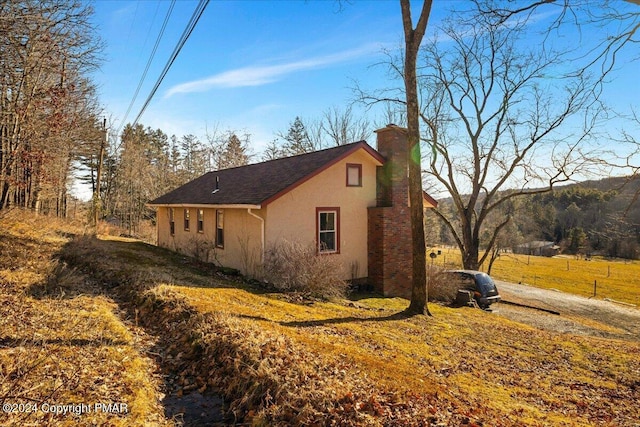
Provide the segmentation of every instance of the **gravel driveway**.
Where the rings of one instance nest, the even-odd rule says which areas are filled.
[[[558,291],[538,288],[526,285],[516,284],[495,280],[502,298],[506,302],[512,302],[559,312],[560,316],[539,310],[502,303],[492,306],[494,313],[516,321],[528,324],[543,329],[569,333],[580,334],[602,337],[640,341],[640,309],[608,301],[587,298]]]

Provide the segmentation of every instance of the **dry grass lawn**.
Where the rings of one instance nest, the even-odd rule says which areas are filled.
[[[135,326],[123,324],[107,289],[134,304],[142,326],[164,335],[170,346],[160,357],[183,370],[181,375],[193,390],[215,390],[226,397],[230,419],[252,425],[327,425],[614,426],[636,426],[640,417],[640,343],[542,331],[472,308],[455,309],[431,304],[432,317],[402,315],[407,301],[362,295],[349,301],[307,301],[292,295],[271,294],[233,278],[224,277],[181,256],[133,240],[81,237],[68,242],[66,225],[32,219],[6,217],[1,220],[0,317],[0,399],[4,402],[76,403],[117,401],[129,403],[128,415],[90,413],[78,417],[43,414],[0,415],[0,424],[25,425],[156,425],[165,423],[158,401],[158,384],[149,362],[141,353]],[[51,258],[58,251],[71,268]]]
[[[190,303],[202,312],[222,313],[235,318],[247,328],[255,326],[286,337],[328,364],[339,363],[352,376],[363,376],[376,386],[376,394],[393,396],[400,401],[411,401],[412,396],[429,397],[429,410],[446,421],[450,420],[448,412],[462,413],[470,419],[490,425],[634,425],[640,417],[640,410],[634,402],[639,397],[640,379],[640,345],[556,334],[533,329],[475,309],[453,309],[432,305],[433,318],[419,317],[408,319],[395,316],[406,307],[406,301],[395,299],[360,299],[355,308],[339,303],[293,304],[268,295],[258,295],[238,289],[207,289],[172,285],[174,290],[187,296]],[[345,389],[333,391],[339,399],[350,392],[348,380]]]
[[[75,256],[106,276],[146,277],[142,311],[155,323],[185,335],[183,358],[193,357],[192,370],[208,385],[226,395],[235,418],[259,425],[421,425],[636,426],[640,415],[640,343],[604,339],[543,331],[472,308],[454,309],[431,304],[432,317],[419,316],[408,318],[402,315],[406,300],[364,297],[350,301],[308,301],[267,292],[196,269],[186,260],[153,247],[122,241],[93,240],[79,243]]]
[[[0,414],[0,425],[24,426],[29,425],[109,425],[113,426],[148,425],[167,425],[159,401],[159,382],[148,359],[139,351],[148,344],[119,318],[117,305],[85,276],[57,260],[55,255],[70,239],[70,235],[83,232],[83,226],[35,216],[21,211],[2,212],[0,219],[0,401],[3,405]],[[81,414],[56,414],[66,408],[57,405],[68,405],[66,411],[85,411]],[[126,413],[124,406],[96,408],[100,404],[126,403]],[[89,409],[83,409],[76,404],[86,404]],[[115,407],[124,413],[111,412]]]

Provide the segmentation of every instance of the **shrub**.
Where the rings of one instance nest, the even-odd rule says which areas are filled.
[[[342,297],[346,294],[347,284],[341,277],[342,267],[337,257],[330,255],[317,255],[315,245],[307,245],[297,242],[283,240],[267,248],[263,270],[263,278],[279,291],[292,292],[299,292],[322,298]]]
[[[451,275],[447,273],[444,269],[434,266],[427,266],[428,292],[428,297],[429,301],[436,301],[451,304],[456,300],[458,288],[460,290],[460,284],[456,281],[452,279]]]
[[[217,262],[217,258],[216,247],[214,242],[199,238],[193,236],[188,242],[188,244],[185,250],[186,254],[202,262],[211,262],[211,258],[213,258],[215,264],[219,265],[219,262]]]

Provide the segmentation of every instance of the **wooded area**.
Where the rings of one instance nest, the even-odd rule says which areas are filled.
[[[232,131],[214,132],[207,136],[207,141],[203,142],[193,135],[186,135],[179,138],[174,135],[170,137],[160,129],[154,129],[138,124],[125,126],[119,141],[111,141],[106,154],[100,190],[100,198],[102,202],[100,216],[128,230],[130,234],[135,234],[141,221],[151,219],[152,211],[145,206],[147,202],[209,171],[244,165],[249,162],[249,135],[238,134]],[[83,159],[85,167],[90,173],[83,178],[95,191],[97,167],[94,157],[87,157]]]
[[[588,257],[595,255],[615,258],[636,259],[640,258],[640,205],[632,202],[640,190],[640,180],[636,177],[615,177],[564,186],[550,192],[525,196],[511,203],[506,207],[493,213],[487,219],[486,229],[481,229],[480,234],[483,242],[487,242],[496,224],[503,220],[507,215],[511,217],[510,223],[500,231],[494,243],[489,260],[491,264],[502,251],[510,251],[514,248],[536,242],[554,242],[562,253]],[[432,245],[456,245],[447,227],[440,223],[436,216],[432,214],[427,219],[427,241]],[[440,200],[440,210],[448,215],[454,208],[452,199]]]
[[[286,132],[279,132],[260,157],[253,153],[250,135],[241,131],[212,129],[203,141],[190,133],[179,138],[175,135],[169,136],[160,129],[145,128],[142,124],[126,125],[120,136],[114,135],[107,146],[101,178],[99,217],[124,228],[131,234],[136,234],[141,221],[151,219],[154,213],[145,206],[148,201],[169,191],[210,171],[246,165],[252,161],[263,161],[305,153],[329,146],[353,142],[345,138],[355,136],[366,137],[367,130],[362,121],[354,120],[349,109],[343,111],[335,109],[329,111],[322,119],[307,127],[299,117],[294,118]],[[96,193],[98,166],[96,150],[87,155],[82,155],[80,159],[84,172],[81,178]]]
[[[0,208],[16,206],[65,216],[68,187],[75,160],[89,152],[96,152],[96,145],[100,143],[102,135],[94,86],[86,75],[99,64],[101,44],[89,22],[91,8],[79,2],[54,0],[48,1],[0,2],[0,145]]]

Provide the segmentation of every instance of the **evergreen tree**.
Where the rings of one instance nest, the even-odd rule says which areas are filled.
[[[188,180],[193,179],[202,175],[207,172],[208,158],[209,154],[201,142],[196,136],[190,134],[182,137],[180,143],[180,147],[183,156],[182,169],[183,169],[182,174]]]
[[[292,156],[307,153],[314,151],[314,147],[304,124],[300,118],[296,116],[287,133],[277,135],[285,141],[282,147],[282,151],[285,156]]]
[[[218,169],[224,169],[241,166],[248,164],[249,159],[248,150],[248,137],[243,141],[233,132],[229,134],[229,135],[221,151],[218,161]]]

